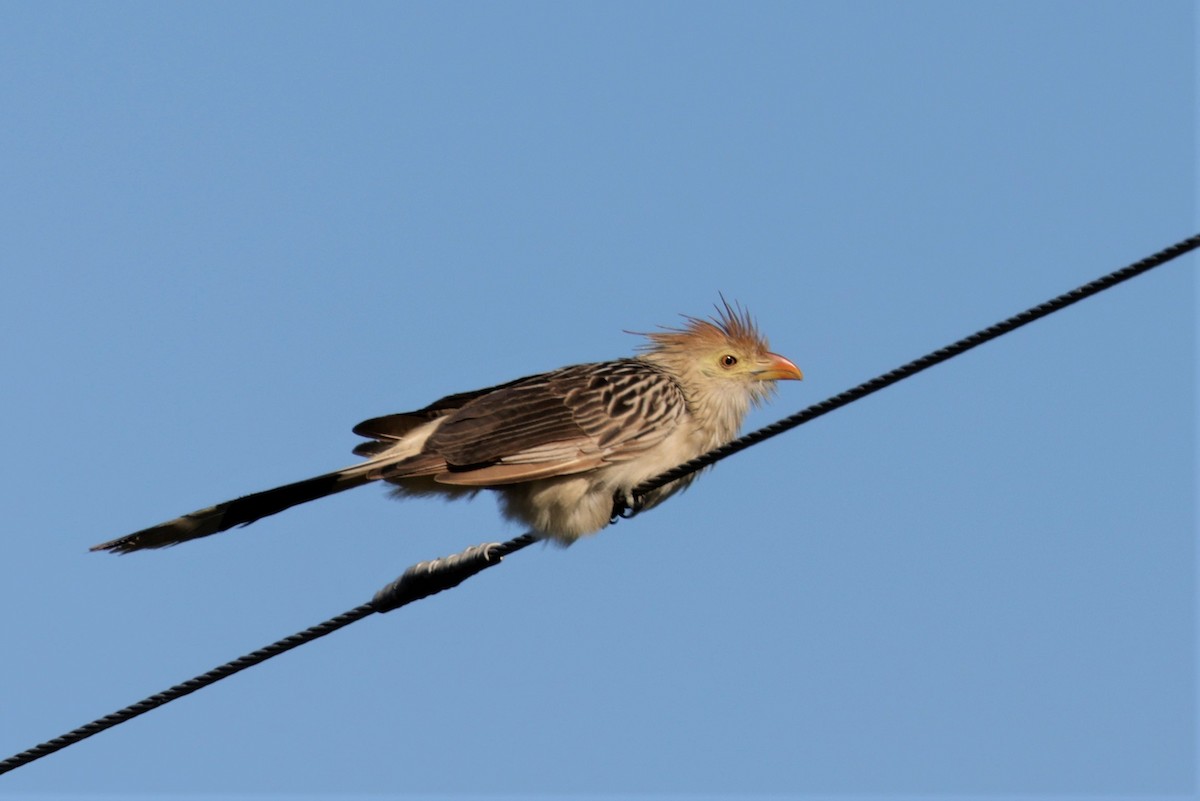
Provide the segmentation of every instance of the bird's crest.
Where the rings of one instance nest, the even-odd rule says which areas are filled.
[[[660,326],[662,330],[653,332],[631,332],[645,337],[648,341],[638,348],[643,351],[678,351],[710,346],[714,348],[729,343],[748,351],[768,351],[769,347],[767,340],[759,331],[749,312],[741,307],[736,301],[732,305],[721,295],[721,303],[715,306],[716,313],[712,317],[704,318],[682,315],[686,323],[681,327]]]

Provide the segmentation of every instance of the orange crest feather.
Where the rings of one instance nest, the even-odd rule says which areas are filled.
[[[700,318],[681,314],[686,322],[685,326],[678,328],[662,326],[660,331],[646,333],[632,332],[647,338],[649,342],[639,348],[645,351],[687,351],[704,348],[716,348],[729,343],[747,352],[765,352],[769,350],[768,341],[759,331],[749,312],[736,303],[731,304],[721,295],[721,304],[716,306],[716,314],[708,318]]]

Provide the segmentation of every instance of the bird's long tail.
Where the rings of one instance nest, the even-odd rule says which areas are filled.
[[[221,532],[236,526],[248,524],[294,506],[357,487],[378,479],[378,471],[382,462],[394,460],[372,460],[354,466],[242,497],[192,512],[161,524],[94,546],[89,550],[127,553],[143,549],[160,548]]]

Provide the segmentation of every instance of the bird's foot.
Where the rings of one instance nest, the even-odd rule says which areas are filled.
[[[642,511],[645,505],[645,498],[639,494],[635,495],[632,491],[625,491],[617,490],[614,494],[612,514],[610,520],[611,524],[622,518],[627,519],[632,518]]]

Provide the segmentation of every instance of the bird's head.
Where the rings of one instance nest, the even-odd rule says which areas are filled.
[[[687,390],[700,395],[739,404],[743,412],[751,404],[761,403],[772,393],[778,380],[799,380],[803,378],[801,370],[790,360],[769,350],[768,341],[758,330],[751,316],[737,304],[732,305],[723,299],[712,318],[685,317],[685,326],[643,334],[649,341],[643,346],[644,358],[662,365],[678,376]]]

